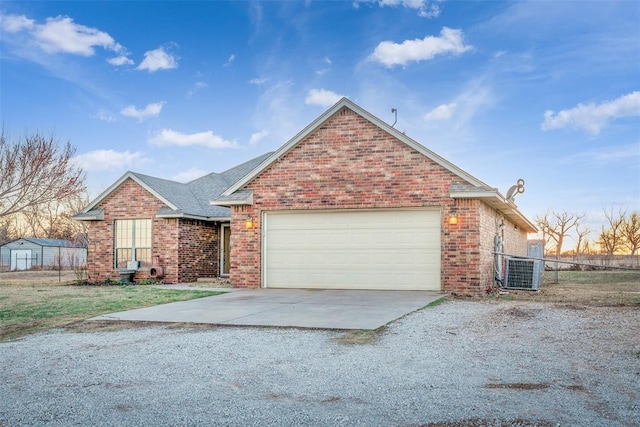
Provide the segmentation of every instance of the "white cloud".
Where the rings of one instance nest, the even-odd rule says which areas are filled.
[[[444,0],[379,0],[378,3],[381,7],[387,6],[394,7],[402,6],[406,8],[417,10],[419,16],[427,18],[433,18],[438,17],[441,13],[441,9],[440,5]]]
[[[109,122],[109,123],[117,121],[116,120],[116,118],[110,113],[104,110],[100,110],[94,117],[102,121]]]
[[[429,112],[425,114],[424,119],[428,121],[441,120],[445,120],[451,118],[457,106],[456,102],[452,102],[452,103],[440,105]]]
[[[252,134],[249,141],[249,145],[253,146],[255,145],[261,140],[268,136],[269,132],[265,130],[264,130]]]
[[[155,117],[159,116],[165,102],[160,102],[156,103],[152,103],[148,104],[144,109],[138,109],[132,105],[126,107],[121,110],[121,114],[126,117],[137,118],[141,122],[146,119]]]
[[[232,65],[236,58],[235,54],[231,54],[227,60],[223,65],[223,67],[227,67]]]
[[[259,85],[261,85],[269,81],[269,78],[254,78],[249,81],[250,84]]]
[[[451,54],[460,54],[473,48],[472,46],[463,44],[463,35],[461,29],[452,29],[447,27],[443,27],[439,37],[435,36],[427,36],[423,39],[406,40],[401,43],[396,43],[389,41],[383,41],[376,47],[370,59],[389,67],[396,65],[405,65],[412,61],[420,61],[433,59],[436,55]]]
[[[112,170],[119,170],[129,168],[134,166],[137,167],[142,164],[150,162],[150,159],[143,157],[143,154],[139,152],[130,153],[129,151],[119,152],[110,149],[108,150],[96,150],[81,154],[75,157],[74,160],[85,172],[91,171],[92,172]]]
[[[201,177],[209,173],[197,167],[193,167],[188,170],[181,172],[171,177],[171,179],[175,181],[185,183]]]
[[[116,57],[108,59],[107,62],[112,65],[117,66],[128,65],[132,65],[133,61],[127,57],[123,55],[121,55]]]
[[[140,63],[136,69],[141,70],[145,70],[152,72],[163,69],[174,69],[178,67],[177,61],[177,57],[166,51],[163,47],[159,47],[159,48],[145,52],[144,56],[144,60]]]
[[[323,89],[311,89],[308,93],[305,99],[305,104],[310,105],[315,105],[325,107],[330,107],[341,99],[345,95],[341,95],[334,92]]]
[[[0,15],[0,27],[4,31],[8,33],[14,33],[19,32],[23,30],[28,30],[34,28],[34,20],[30,19],[23,15]]]
[[[570,109],[562,110],[557,113],[551,110],[544,112],[544,120],[541,126],[543,130],[558,129],[569,127],[574,129],[581,130],[593,135],[599,134],[602,129],[607,126],[610,120],[618,118],[627,117],[640,116],[640,91],[635,91],[611,101],[604,102],[600,104],[591,103],[587,104],[580,103],[575,107]]]
[[[237,148],[239,144],[234,140],[226,140],[221,137],[216,135],[211,131],[189,134],[182,133],[169,129],[162,129],[156,133],[153,137],[149,138],[148,142],[153,145],[162,146],[169,146],[173,145],[180,146],[202,146],[210,148]]]
[[[194,96],[199,90],[204,89],[209,87],[207,83],[200,81],[199,81],[194,84],[193,88],[188,91],[188,96]]]
[[[0,18],[0,27],[7,33],[15,33],[26,32],[28,38],[21,42],[36,45],[45,52],[51,54],[62,53],[89,57],[95,55],[95,48],[99,47],[118,54],[117,58],[112,58],[107,61],[114,65],[122,65],[132,62],[127,57],[127,52],[125,48],[114,40],[107,32],[75,23],[72,18],[65,16],[49,17],[44,24],[39,24],[23,15],[8,15]]]

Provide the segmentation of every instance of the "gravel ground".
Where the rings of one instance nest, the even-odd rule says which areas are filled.
[[[0,345],[0,426],[137,425],[190,425],[439,426],[556,426],[640,426],[640,310],[632,307],[585,307],[510,301],[455,301],[424,309],[394,322],[379,334],[357,336],[365,343],[353,344],[356,335],[337,331],[237,327],[183,328],[155,326],[109,331],[80,332],[71,330],[55,330]]]

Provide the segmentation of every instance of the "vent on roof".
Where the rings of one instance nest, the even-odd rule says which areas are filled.
[[[510,289],[515,289],[538,290],[540,285],[540,274],[541,270],[540,265],[542,261],[508,257],[507,256],[506,261],[505,281],[504,286]]]

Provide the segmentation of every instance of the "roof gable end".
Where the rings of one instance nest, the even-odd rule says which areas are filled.
[[[347,98],[343,98],[322,114],[286,143],[277,150],[267,157],[254,169],[222,193],[222,196],[228,196],[241,189],[268,168],[272,164],[291,150],[300,143],[309,135],[318,129],[335,114],[341,111],[342,109],[347,108],[407,145],[474,186],[481,187],[491,188],[486,184],[425,147],[388,124],[365,110]]]

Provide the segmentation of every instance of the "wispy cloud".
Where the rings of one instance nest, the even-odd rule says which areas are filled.
[[[451,118],[457,106],[457,103],[453,102],[446,104],[442,104],[425,114],[424,119],[428,121],[445,120]]]
[[[18,36],[23,37],[18,41],[22,48],[35,45],[44,52],[51,55],[56,54],[68,54],[86,57],[94,56],[98,47],[117,54],[116,58],[111,58],[106,61],[113,65],[122,65],[132,63],[125,48],[114,40],[109,34],[98,29],[75,23],[72,18],[66,16],[48,17],[44,23],[39,23],[22,15],[7,15],[0,17],[0,27],[6,35]]]
[[[107,111],[103,110],[100,110],[97,114],[93,116],[93,117],[105,122],[112,123],[110,122],[115,122],[116,120],[115,116]]]
[[[178,173],[171,177],[172,180],[183,183],[188,182],[201,177],[209,173],[197,167],[192,167],[185,171]]]
[[[209,87],[207,83],[200,81],[199,81],[194,84],[193,88],[188,91],[188,96],[194,96],[197,92],[201,90]]]
[[[252,134],[249,141],[249,145],[254,146],[258,144],[258,142],[265,138],[269,135],[269,131],[263,130]]]
[[[440,121],[448,120],[447,126],[454,128],[461,128],[469,122],[478,114],[493,104],[494,98],[491,89],[482,79],[478,79],[469,82],[463,89],[451,102],[439,105],[424,115],[424,120],[432,123]]]
[[[269,78],[265,77],[261,77],[259,78],[255,78],[250,80],[249,83],[255,85],[261,85],[269,81]]]
[[[462,30],[443,27],[439,36],[427,36],[422,39],[405,40],[401,43],[397,43],[390,41],[384,41],[378,44],[370,58],[370,60],[381,63],[387,67],[392,67],[395,65],[400,65],[404,66],[410,62],[418,62],[433,59],[436,55],[453,54],[460,54],[472,49],[472,45],[465,45],[463,41],[463,35]]]
[[[231,54],[227,60],[223,65],[223,67],[228,67],[232,65],[235,62],[236,58],[235,54]]]
[[[445,0],[356,0],[353,5],[358,8],[358,3],[365,2],[369,3],[374,1],[382,7],[397,7],[401,6],[405,8],[417,10],[419,16],[426,18],[436,18],[441,14],[442,10],[441,5]]]
[[[120,113],[125,117],[136,118],[140,122],[141,122],[149,118],[158,117],[162,109],[165,102],[149,103],[144,109],[139,109],[132,105],[130,105],[122,109]]]
[[[344,96],[328,90],[322,89],[310,89],[305,99],[305,104],[310,105],[315,105],[323,107],[329,107],[336,103]]]
[[[153,145],[160,146],[180,146],[184,147],[189,146],[201,146],[211,148],[238,148],[238,143],[234,140],[226,140],[210,131],[189,134],[183,133],[170,129],[162,129],[153,136],[148,139],[148,142]]]
[[[592,150],[579,153],[569,156],[563,163],[572,163],[578,161],[583,161],[591,165],[600,166],[619,162],[632,161],[637,163],[640,159],[640,141],[638,143],[620,146],[615,148],[609,147],[599,150]]]
[[[153,72],[165,69],[174,69],[178,67],[178,58],[163,47],[159,47],[159,48],[145,52],[144,59],[135,69]]]
[[[544,120],[541,126],[543,130],[559,129],[568,127],[574,129],[583,131],[593,135],[599,134],[603,128],[607,126],[611,120],[618,118],[640,116],[640,91],[635,91],[611,101],[607,101],[600,104],[593,103],[585,104],[580,103],[574,108],[562,110],[557,113],[551,110],[544,112]]]
[[[128,151],[120,152],[110,149],[108,150],[96,150],[81,154],[73,158],[74,162],[82,168],[86,172],[95,172],[111,170],[117,170],[129,168],[133,166],[139,167],[141,164],[151,162],[151,159],[145,158],[142,152],[130,152]]]

